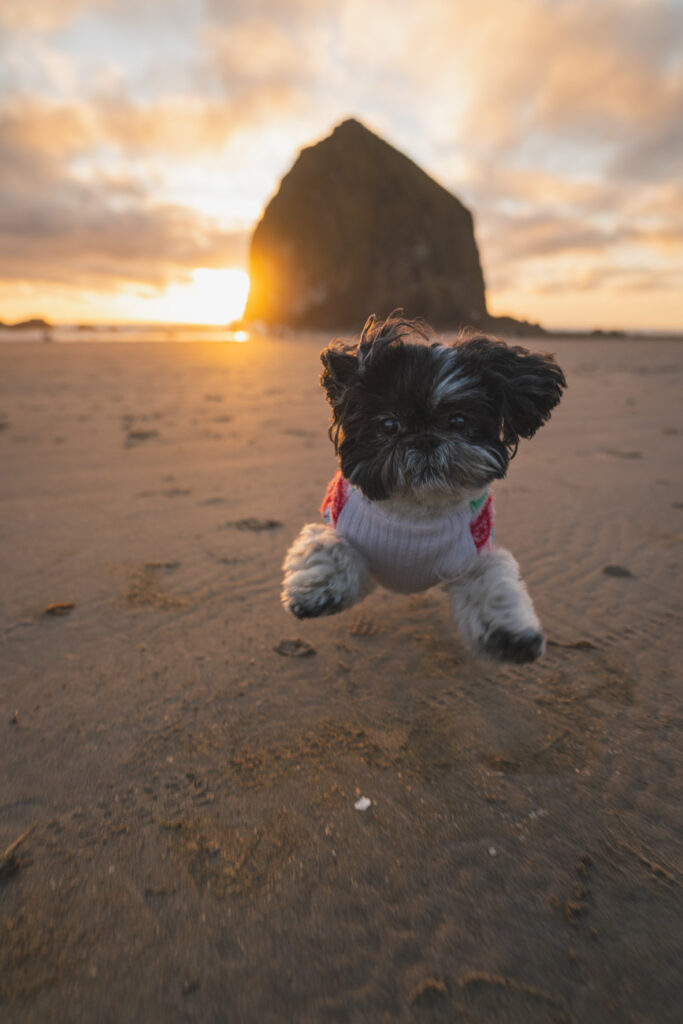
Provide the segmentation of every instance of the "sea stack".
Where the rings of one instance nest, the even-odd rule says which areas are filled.
[[[339,125],[328,138],[302,151],[271,200],[253,234],[250,251],[250,292],[244,318],[274,324],[326,329],[359,329],[370,313],[383,316],[401,306],[407,315],[424,317],[430,324],[452,327],[482,324],[487,320],[484,281],[470,212],[463,204],[404,155],[352,118]]]

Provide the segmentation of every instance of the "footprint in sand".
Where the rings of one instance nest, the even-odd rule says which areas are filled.
[[[177,487],[171,487],[160,491],[150,490],[139,492],[135,495],[135,498],[148,498],[161,496],[169,498],[185,497],[191,495],[192,491],[190,489]]]
[[[350,631],[352,636],[361,636],[366,637],[373,636],[377,633],[378,629],[377,623],[370,617],[362,613],[356,615]]]
[[[160,436],[157,430],[128,430],[124,443],[124,448],[130,448],[141,442],[149,440]]]
[[[640,459],[644,457],[642,452],[634,450],[622,450],[609,448],[604,450],[604,454],[617,458],[625,459],[629,460]]]
[[[191,600],[187,597],[170,593],[164,590],[159,579],[159,574],[175,570],[181,563],[172,561],[167,563],[157,562],[152,562],[144,564],[141,569],[129,570],[128,586],[123,596],[126,603],[135,607],[151,607],[168,611],[176,610],[189,604]]]
[[[288,428],[283,431],[283,433],[290,436],[303,438],[305,439],[314,438],[316,435],[312,432],[308,430],[304,429],[294,428]]]
[[[170,498],[183,497],[191,495],[192,491],[189,489],[175,486],[166,489],[161,492],[164,497]]]
[[[225,527],[237,529],[241,531],[260,532],[272,531],[283,526],[282,522],[272,519],[263,519],[255,517],[247,517],[242,519],[224,524]]]

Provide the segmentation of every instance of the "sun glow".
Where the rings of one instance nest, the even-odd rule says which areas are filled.
[[[241,317],[244,311],[249,287],[249,278],[245,271],[236,268],[224,269],[198,268],[192,272],[190,283],[170,285],[154,303],[162,319],[167,322],[218,325],[226,324]]]

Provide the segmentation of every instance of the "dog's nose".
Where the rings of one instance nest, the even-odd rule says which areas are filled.
[[[440,445],[440,439],[434,435],[424,434],[415,438],[415,447],[419,450],[427,452],[433,451]]]

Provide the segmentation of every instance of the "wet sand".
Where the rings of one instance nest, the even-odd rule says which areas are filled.
[[[497,537],[519,560],[551,642],[546,657],[534,667],[500,667],[470,658],[455,636],[442,592],[404,597],[379,591],[345,615],[298,624],[279,605],[280,563],[301,524],[314,519],[334,463],[318,376],[321,339],[310,336],[221,344],[2,344],[0,352],[0,1020],[4,1022],[433,1022],[549,1024],[672,1023],[680,1019],[681,883],[681,556],[683,493],[681,466],[683,345],[665,341],[532,341],[557,353],[570,387],[547,427],[522,447],[507,480],[496,487]],[[365,812],[353,807],[361,795],[373,801]]]

